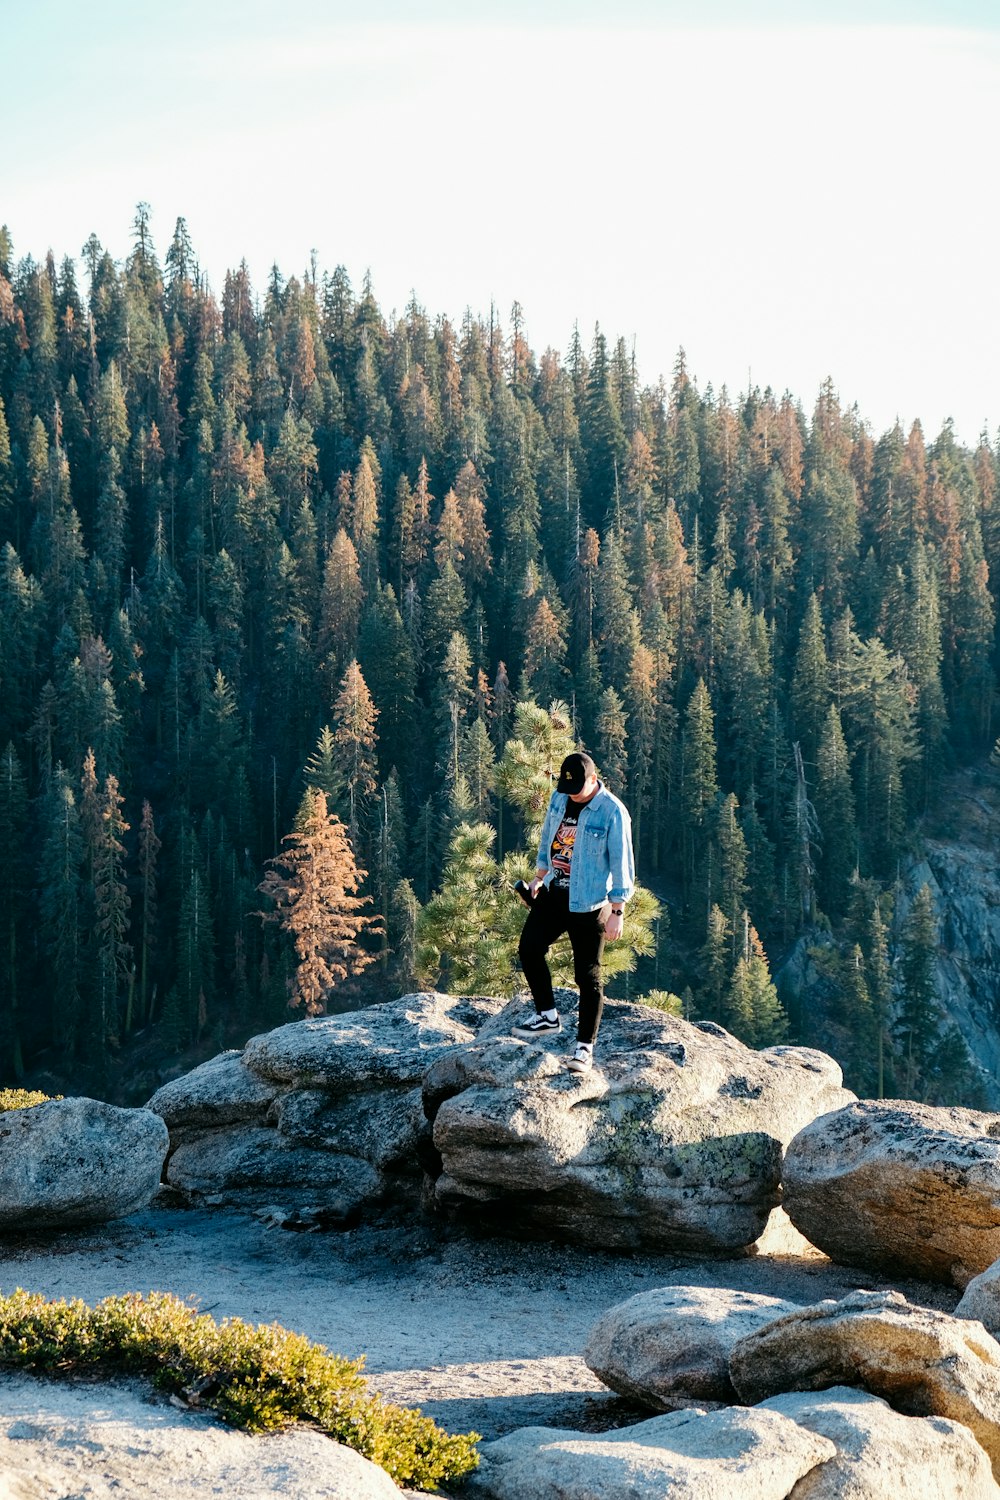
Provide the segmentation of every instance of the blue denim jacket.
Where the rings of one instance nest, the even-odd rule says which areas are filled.
[[[609,900],[623,903],[631,896],[634,884],[634,863],[630,815],[621,801],[601,785],[589,803],[581,807],[570,871],[569,909],[576,912],[596,910]],[[553,792],[540,835],[537,868],[547,870],[544,882],[547,886],[552,880],[551,846],[564,814],[568,799],[565,793]]]

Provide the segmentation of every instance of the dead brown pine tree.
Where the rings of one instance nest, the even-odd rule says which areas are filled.
[[[382,917],[362,911],[371,898],[356,894],[367,872],[357,866],[346,827],[328,809],[324,792],[308,788],[293,832],[283,838],[283,851],[267,863],[267,870],[258,890],[274,903],[273,909],[258,913],[264,921],[276,922],[292,937],[297,963],[290,985],[290,1007],[303,1007],[308,1015],[322,1014],[333,987],[359,975],[377,957],[360,946],[358,938],[362,932],[381,933]]]

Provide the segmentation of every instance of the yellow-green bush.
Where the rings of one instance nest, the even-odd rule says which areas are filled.
[[[477,1467],[476,1433],[449,1435],[417,1410],[397,1407],[370,1390],[361,1372],[364,1357],[352,1360],[328,1354],[322,1347],[276,1324],[253,1326],[235,1317],[219,1323],[169,1294],[129,1295],[104,1299],[93,1308],[81,1301],[51,1301],[20,1289],[0,1299],[0,1363],[55,1374],[150,1375],[157,1387],[182,1396],[192,1404],[210,1406],[227,1422],[253,1432],[281,1429],[297,1422],[309,1423],[382,1466],[396,1482],[431,1490],[444,1480],[457,1478]]]
[[[49,1101],[52,1096],[48,1096],[41,1092],[18,1089],[0,1089],[0,1113],[28,1108]],[[62,1099],[62,1095],[53,1097]]]
[[[683,1003],[681,998],[670,992],[660,989],[653,989],[637,998],[639,1003],[672,1015],[683,1016]]]

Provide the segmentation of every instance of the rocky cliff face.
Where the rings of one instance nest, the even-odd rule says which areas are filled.
[[[956,772],[948,781],[922,826],[919,851],[902,865],[895,897],[892,936],[897,941],[917,893],[925,883],[931,890],[938,923],[937,990],[943,1014],[959,1028],[978,1071],[983,1107],[1000,1111],[1000,771],[986,764]],[[775,974],[781,992],[792,1007],[807,1006],[822,1013],[826,986],[820,950],[833,944],[829,932],[812,931],[800,938]],[[841,1056],[835,1027],[824,1023],[813,1043]]]
[[[924,883],[930,887],[939,924],[937,987],[942,1008],[960,1029],[974,1060],[979,1064],[987,1106],[1000,1109],[1000,773],[987,765],[962,771],[952,778],[925,824],[922,855],[902,870],[902,886],[897,900],[896,925],[904,921],[914,897]]]

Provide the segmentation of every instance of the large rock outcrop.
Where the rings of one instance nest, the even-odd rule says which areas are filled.
[[[48,1101],[32,1107],[0,1113],[0,1233],[101,1222],[122,1217],[145,1207],[157,1189],[169,1139],[163,1120],[150,1110],[121,1108],[96,1100],[79,1097]]]
[[[610,1389],[661,1412],[694,1405],[733,1403],[737,1399],[727,1368],[730,1352],[737,1342],[763,1325],[796,1310],[799,1305],[774,1297],[723,1288],[672,1286],[638,1294],[606,1311],[591,1330],[583,1355],[587,1365]]]
[[[801,1426],[778,1412],[727,1407],[716,1411],[678,1411],[600,1435],[544,1428],[524,1428],[481,1448],[481,1466],[466,1483],[463,1493],[501,1500],[665,1500],[788,1500],[797,1481],[837,1453],[833,1441]]]
[[[481,1468],[468,1485],[469,1493],[498,1500],[665,1500],[883,1500],[997,1500],[1000,1495],[986,1454],[967,1427],[949,1419],[902,1416],[878,1397],[840,1386],[819,1394],[791,1394],[774,1398],[751,1410],[684,1411],[597,1436],[543,1428],[525,1429],[483,1447]]]
[[[952,1281],[960,1287],[1000,1257],[1000,1116],[961,1108],[936,1108],[908,1101],[860,1101],[808,1123],[790,1144],[783,1168],[783,1204],[793,1223],[808,1240],[842,1263],[934,1280]]]
[[[167,1121],[171,1147],[164,1180],[191,1201],[252,1207],[277,1207],[293,1215],[308,1209],[320,1223],[347,1224],[389,1189],[419,1193],[421,1178],[420,1146],[429,1146],[429,1127],[423,1113],[420,1083],[428,1064],[475,1037],[477,1028],[504,1004],[488,997],[455,997],[423,991],[359,1011],[292,1022],[250,1040],[242,1053],[226,1052],[160,1089],[147,1106]]]
[[[1000,1471],[1000,1344],[977,1322],[959,1320],[941,1312],[913,1306],[897,1292],[857,1292],[839,1301],[825,1301],[786,1315],[753,1332],[734,1346],[729,1363],[734,1387],[743,1401],[754,1404],[789,1391],[811,1391],[839,1385],[858,1385],[908,1415],[946,1417],[967,1426],[990,1457],[995,1475]]]
[[[918,1418],[901,1415],[880,1399],[853,1389],[837,1386],[818,1395],[795,1393],[769,1399],[758,1410],[774,1410],[799,1425],[835,1443],[836,1456],[816,1466],[795,1486],[790,1500],[900,1500],[998,1500],[1000,1491],[994,1481],[988,1456],[965,1425],[940,1417]]]
[[[263,1123],[271,1104],[279,1091],[276,1083],[256,1076],[244,1063],[240,1051],[230,1050],[220,1054],[160,1088],[147,1105],[170,1125],[188,1129]]]
[[[576,1075],[564,1070],[565,1036],[540,1043],[513,1040],[509,1029],[524,1011],[517,1000],[481,1030],[475,1043],[450,1050],[429,1068],[424,1079],[424,1098],[440,1168],[434,1188],[439,1206],[489,1218],[494,1224],[556,1234],[593,1244],[734,1253],[754,1244],[778,1200],[783,1146],[813,1117],[853,1101],[832,1058],[808,1049],[780,1047],[754,1052],[713,1023],[690,1023],[640,1005],[608,1001],[599,1041],[598,1064],[590,1074]]]

